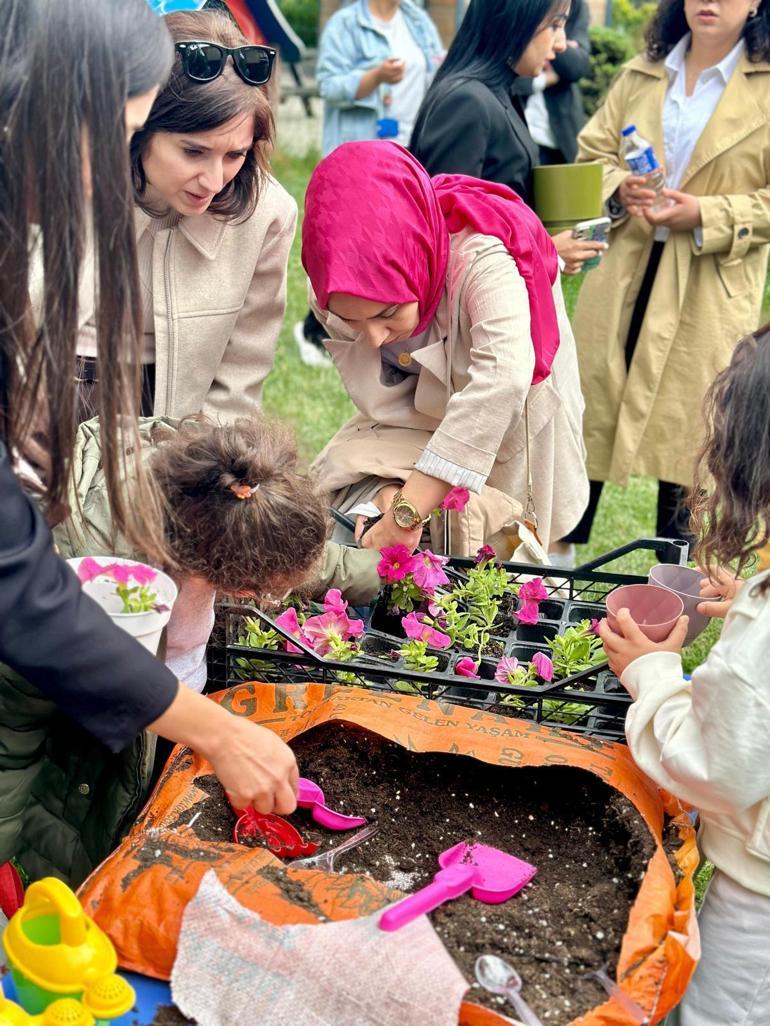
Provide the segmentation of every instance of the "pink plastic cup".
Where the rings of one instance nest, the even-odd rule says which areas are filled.
[[[657,642],[665,640],[671,632],[684,610],[682,599],[674,592],[661,587],[645,584],[622,586],[608,595],[606,600],[607,620],[613,631],[618,632],[617,615],[621,608],[627,608],[633,619],[645,635],[651,640]]]
[[[698,570],[683,566],[668,564],[658,564],[650,570],[649,583],[666,589],[678,595],[683,602],[684,612],[689,618],[689,626],[684,645],[688,645],[707,627],[710,617],[697,612],[697,605],[704,601],[700,594],[700,582],[707,577]]]

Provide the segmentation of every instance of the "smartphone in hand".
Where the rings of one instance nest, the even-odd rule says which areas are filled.
[[[605,243],[609,243],[609,233],[611,222],[609,217],[603,216],[598,218],[577,223],[573,230],[573,237],[585,241],[595,241]],[[582,270],[586,271],[598,266],[601,259],[601,254],[584,263]]]

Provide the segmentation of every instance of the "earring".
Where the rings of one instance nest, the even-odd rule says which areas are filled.
[[[760,8],[756,7],[750,11],[749,14],[749,18],[752,19],[757,17],[759,9]]]

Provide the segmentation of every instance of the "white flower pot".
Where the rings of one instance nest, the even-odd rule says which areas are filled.
[[[123,613],[121,600],[115,591],[117,582],[109,579],[96,579],[82,583],[83,592],[96,601],[115,623],[132,636],[145,648],[156,656],[163,629],[169,621],[178,592],[177,586],[169,576],[161,571],[157,570],[157,577],[149,586],[158,594],[158,603],[168,607],[164,612],[151,611],[142,613]],[[99,556],[91,558],[104,565],[113,564],[137,564],[135,560]],[[83,557],[67,559],[68,563],[76,573]]]

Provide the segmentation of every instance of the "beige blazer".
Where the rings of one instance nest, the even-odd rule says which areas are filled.
[[[691,485],[694,457],[704,435],[703,398],[710,383],[729,362],[738,339],[759,326],[770,242],[770,64],[742,57],[695,148],[680,190],[700,197],[704,245],[698,249],[691,232],[673,232],[666,242],[630,370],[625,369],[625,341],[653,242],[653,231],[644,219],[627,218],[612,227],[610,246],[599,267],[586,275],[573,319],[586,402],[585,432],[590,478],[626,484],[630,474],[641,474],[684,485]],[[621,70],[604,103],[579,135],[579,161],[600,161],[604,168],[604,197],[608,198],[628,174],[621,155],[621,129],[632,120],[660,155],[663,151],[662,111],[669,81],[663,65],[638,56]]]
[[[527,289],[510,254],[499,240],[467,231],[452,237],[446,289],[424,347],[411,354],[421,370],[393,384],[385,383],[380,352],[358,341],[343,321],[315,307],[330,336],[327,347],[358,413],[333,437],[312,466],[327,490],[337,492],[372,475],[383,480],[405,480],[416,464],[429,459],[434,475],[453,483],[464,470],[479,476],[478,495],[469,505],[467,529],[461,546],[470,554],[520,514],[527,501],[527,452],[524,410],[528,407],[530,451],[535,503],[544,545],[568,532],[577,523],[587,503],[588,489],[582,441],[582,401],[574,341],[558,280],[553,289],[562,339],[550,378],[532,387],[534,364]]]
[[[228,223],[208,213],[182,218],[174,227],[158,231],[154,239],[151,281],[144,283],[153,293],[156,354],[155,416],[178,418],[201,411],[225,422],[253,412],[260,402],[262,385],[272,367],[285,309],[288,258],[296,227],[297,209],[294,200],[278,182],[271,178],[267,180],[254,215],[241,224]],[[85,323],[93,317],[93,263],[86,263],[82,274],[80,324]],[[135,216],[138,235],[150,218],[138,208]]]

